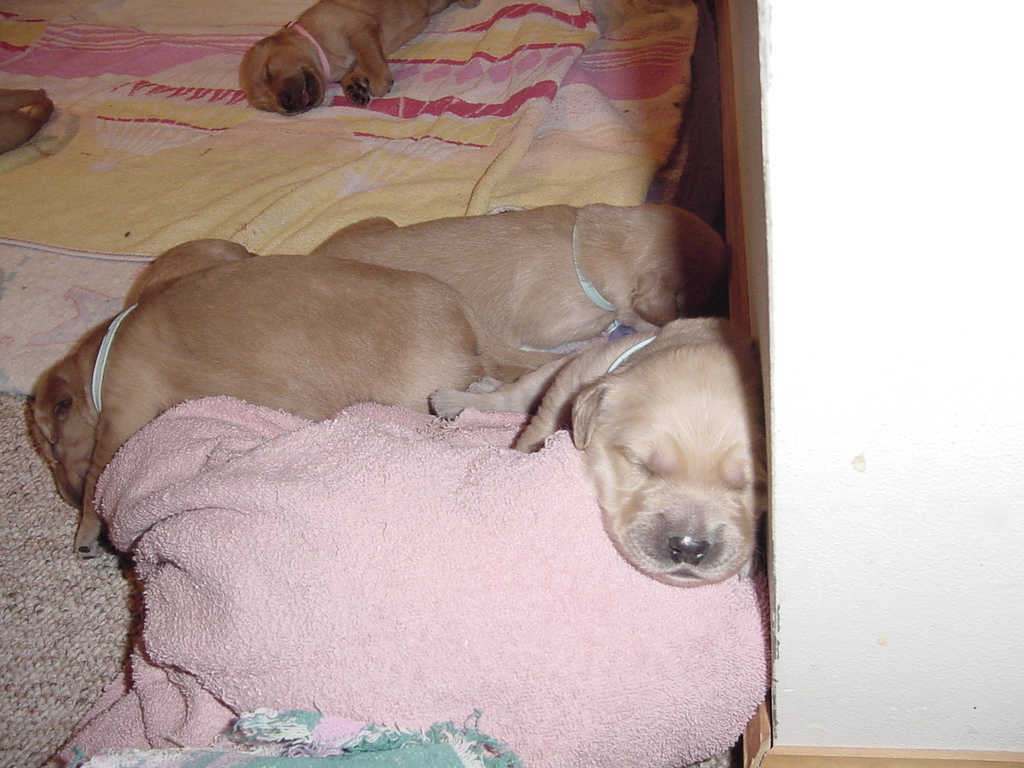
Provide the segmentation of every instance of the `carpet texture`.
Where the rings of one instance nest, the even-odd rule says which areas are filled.
[[[0,398],[0,487],[5,492],[0,527],[0,587],[2,591],[2,618],[0,624],[0,767],[5,768],[36,768],[58,748],[106,685],[116,677],[126,654],[131,621],[132,589],[115,556],[107,554],[90,561],[79,560],[70,549],[76,520],[73,510],[58,497],[46,466],[34,450],[27,432],[25,400],[4,396]]]

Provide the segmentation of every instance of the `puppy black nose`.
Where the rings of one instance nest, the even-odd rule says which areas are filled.
[[[279,102],[282,110],[290,114],[299,112],[302,108],[301,98],[291,93],[286,93],[281,95]]]
[[[311,108],[312,97],[307,87],[305,78],[301,76],[294,76],[281,83],[277,95],[277,101],[282,111],[288,114],[296,114],[306,111]]]
[[[690,535],[684,536],[673,536],[668,539],[669,550],[672,561],[676,564],[683,563],[690,565],[698,565],[712,547],[709,541]]]

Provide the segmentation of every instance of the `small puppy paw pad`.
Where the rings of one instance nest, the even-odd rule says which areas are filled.
[[[366,79],[349,79],[344,83],[343,88],[346,95],[350,101],[359,106],[365,106],[371,101],[371,97]]]

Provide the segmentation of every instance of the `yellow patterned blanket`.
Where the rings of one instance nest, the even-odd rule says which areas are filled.
[[[484,213],[505,206],[594,203],[638,204],[672,149],[690,87],[690,60],[699,17],[692,0],[483,0],[475,10],[454,6],[433,18],[426,32],[392,56],[393,92],[365,107],[354,107],[335,85],[324,106],[297,118],[274,115],[249,108],[237,84],[237,66],[244,50],[312,4],[306,0],[9,0],[0,7],[0,88],[45,88],[57,106],[54,118],[30,144],[0,156],[0,388],[23,392],[46,364],[64,354],[69,341],[114,312],[141,262],[184,240],[210,236],[232,239],[259,253],[305,253],[340,227],[368,216],[385,215],[401,224],[436,218]]]

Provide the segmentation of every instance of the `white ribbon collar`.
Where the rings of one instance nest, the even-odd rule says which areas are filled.
[[[106,365],[112,343],[119,327],[127,315],[134,309],[136,305],[131,305],[115,317],[109,325],[98,350],[93,370],[91,384],[91,393],[93,404],[97,412],[102,411],[102,388]]]
[[[635,344],[621,354],[607,369],[606,373],[611,373],[634,354],[640,350],[646,347],[655,340],[656,336],[652,336]]]
[[[615,311],[616,307],[604,297],[601,294],[591,281],[585,278],[578,263],[577,230],[578,232],[578,213],[573,226],[571,243],[573,263],[579,283],[587,296],[594,304],[603,310],[608,311]]]

